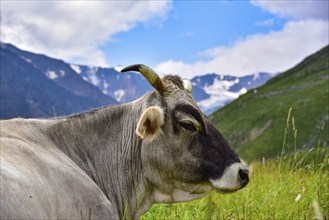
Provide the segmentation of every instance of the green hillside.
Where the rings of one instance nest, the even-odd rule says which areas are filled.
[[[308,150],[313,147],[323,146],[328,147],[329,139],[329,130],[328,126],[329,116],[329,45],[316,53],[308,57],[298,65],[272,79],[262,86],[249,92],[223,108],[211,115],[210,118],[217,128],[219,129],[241,156],[248,160],[274,157],[280,154],[282,149],[284,137],[285,141],[284,147],[285,153],[295,148],[302,150]],[[292,108],[289,120],[289,125],[287,128],[287,119],[289,108]],[[298,138],[293,138],[295,133]]]

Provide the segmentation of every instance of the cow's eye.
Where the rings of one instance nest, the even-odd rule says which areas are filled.
[[[194,122],[188,121],[183,121],[179,122],[180,126],[187,130],[192,131],[198,131],[197,127],[192,123]]]

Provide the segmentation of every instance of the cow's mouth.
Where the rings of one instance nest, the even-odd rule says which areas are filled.
[[[222,194],[231,194],[236,192],[240,189],[218,189],[214,187],[215,191]]]

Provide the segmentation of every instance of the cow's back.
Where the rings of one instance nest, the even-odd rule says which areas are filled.
[[[15,119],[17,120],[1,121],[1,144],[0,155],[1,171],[0,169],[1,189],[0,219],[22,219],[22,218],[45,219],[53,218],[60,219],[88,219],[89,214],[94,219],[104,219],[117,215],[110,202],[96,184],[68,157],[54,146],[47,136],[42,133],[43,126],[47,126],[47,121]]]

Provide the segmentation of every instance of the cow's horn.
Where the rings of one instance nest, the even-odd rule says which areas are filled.
[[[141,64],[134,64],[136,65],[132,65],[128,66],[121,70],[121,72],[134,71],[136,71],[142,73],[143,75],[156,90],[162,93],[163,92],[165,91],[165,87],[161,79],[156,72],[149,67],[145,65]]]

